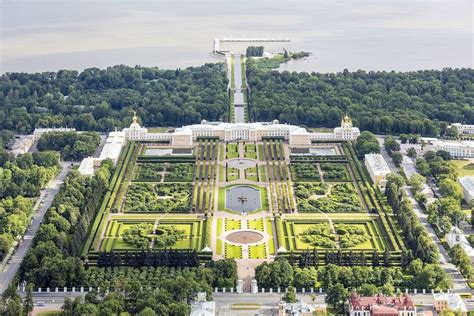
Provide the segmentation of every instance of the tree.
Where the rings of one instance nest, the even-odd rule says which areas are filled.
[[[426,177],[423,176],[417,173],[415,173],[411,176],[410,177],[408,183],[412,188],[413,192],[419,192],[423,188],[426,183]]]
[[[452,126],[449,128],[447,128],[446,133],[446,137],[458,139],[460,135],[458,128],[456,126]]]
[[[413,159],[416,159],[417,155],[417,152],[415,148],[411,147],[409,148],[408,148],[406,152],[407,156]]]
[[[281,298],[287,303],[296,303],[297,301],[296,292],[295,294],[295,289],[293,286],[289,286],[287,289],[287,291],[283,297]]]
[[[400,145],[393,137],[389,136],[385,138],[384,142],[384,146],[390,156],[393,152],[397,152],[400,151]]]
[[[394,163],[398,168],[401,165],[403,158],[402,154],[398,152],[393,152],[391,156]]]
[[[462,188],[459,183],[451,179],[447,178],[442,180],[439,184],[439,188],[441,193],[444,197],[451,197],[459,201],[463,199],[463,192]]]
[[[23,311],[27,314],[29,315],[33,310],[34,306],[33,302],[32,289],[33,287],[30,283],[26,288],[26,295],[23,304]]]
[[[380,146],[377,139],[372,133],[367,131],[363,131],[359,136],[356,141],[354,146],[356,150],[358,155],[361,159],[363,158],[365,154],[374,153],[380,153]]]
[[[344,286],[341,283],[337,283],[332,285],[328,288],[326,295],[326,302],[334,307],[334,309],[335,309],[341,313],[343,312],[344,301],[345,302],[349,295],[349,293]]]
[[[379,291],[378,287],[376,285],[372,284],[363,284],[358,290],[357,292],[362,296],[372,296],[376,295]]]

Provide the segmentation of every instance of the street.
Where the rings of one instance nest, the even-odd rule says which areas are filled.
[[[3,293],[4,289],[6,289],[16,274],[24,257],[25,257],[42,222],[45,214],[53,202],[55,196],[59,191],[60,186],[63,182],[67,175],[71,171],[70,162],[62,162],[60,165],[62,169],[56,177],[48,184],[46,188],[42,190],[35,206],[36,210],[32,218],[32,221],[30,225],[27,229],[15,252],[8,263],[7,263],[2,271],[0,271],[0,293]]]
[[[446,250],[442,244],[428,220],[428,216],[424,214],[421,207],[414,197],[408,186],[404,186],[403,189],[406,195],[410,200],[414,211],[421,223],[425,228],[439,250],[440,254],[440,264],[446,272],[453,276],[453,292],[462,293],[466,293],[471,292],[471,290],[463,276],[455,266],[449,262],[450,260]],[[393,173],[399,175],[398,169],[393,162],[392,158],[388,154],[383,144],[383,138],[378,137],[379,142],[381,145],[381,153],[388,164]]]

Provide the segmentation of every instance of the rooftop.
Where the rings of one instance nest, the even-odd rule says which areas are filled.
[[[365,156],[365,160],[370,167],[374,173],[381,174],[386,174],[391,173],[391,169],[389,167],[387,163],[381,154],[366,154]]]
[[[474,195],[474,177],[470,176],[466,176],[464,177],[459,177],[459,182],[463,188],[467,191],[472,195]]]
[[[440,301],[446,301],[448,305],[450,310],[456,311],[467,312],[467,308],[464,302],[458,293],[435,293],[437,294],[433,294],[435,300]]]

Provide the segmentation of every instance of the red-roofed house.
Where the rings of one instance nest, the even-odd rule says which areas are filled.
[[[380,294],[370,297],[363,297],[354,292],[349,299],[349,306],[350,316],[416,316],[416,311],[414,303],[410,296],[406,295],[395,297],[390,297]]]

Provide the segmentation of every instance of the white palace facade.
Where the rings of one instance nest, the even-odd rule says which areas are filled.
[[[127,140],[144,141],[169,141],[172,146],[191,146],[199,137],[216,137],[223,141],[260,141],[264,138],[269,137],[280,137],[288,141],[290,145],[309,145],[312,141],[325,140],[354,140],[359,136],[360,132],[358,128],[353,126],[352,121],[347,115],[342,119],[340,127],[336,127],[332,132],[310,132],[303,128],[295,125],[281,124],[276,120],[272,122],[240,123],[212,122],[208,122],[204,120],[199,124],[189,125],[178,128],[172,132],[156,133],[148,132],[148,128],[142,127],[137,123],[138,119],[135,114],[131,126],[122,130]]]

